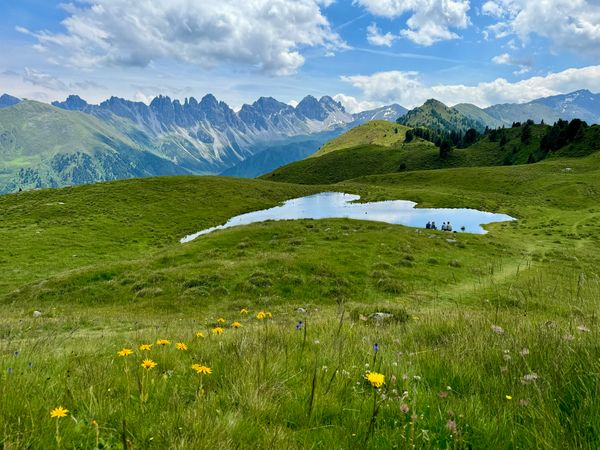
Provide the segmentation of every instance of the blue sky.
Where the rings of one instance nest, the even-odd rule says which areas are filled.
[[[271,96],[292,104],[308,94],[336,96],[351,112],[394,102],[413,108],[432,96],[450,104],[469,102],[483,106],[506,102],[522,102],[548,95],[582,89],[600,91],[600,3],[596,0],[494,0],[490,1],[448,0],[227,0],[84,0],[67,3],[48,0],[0,0],[0,34],[3,56],[0,60],[0,92],[48,102],[74,93],[94,103],[113,95],[147,102],[156,95],[165,94],[175,98],[200,97],[210,92],[236,108],[261,96]]]

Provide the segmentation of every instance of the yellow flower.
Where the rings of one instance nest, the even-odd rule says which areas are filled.
[[[272,313],[270,312],[265,312],[265,314],[268,318],[272,318]]]
[[[157,363],[150,359],[144,359],[144,360],[141,365],[144,368],[148,370],[153,368],[157,366]]]
[[[218,335],[222,334],[224,331],[224,329],[220,327],[216,327],[212,329],[212,333]]]
[[[184,351],[189,349],[188,348],[186,344],[181,342],[177,342],[179,343],[176,343],[176,349]]]
[[[257,312],[256,318],[260,320],[261,320],[265,319],[266,315],[265,312],[261,311],[258,314]]]
[[[142,344],[139,346],[139,350],[143,351],[147,351],[151,350],[152,344]]]
[[[198,374],[206,374],[208,375],[212,373],[212,369],[206,366],[199,364],[194,364],[190,367]]]
[[[378,388],[382,387],[385,383],[384,379],[384,375],[376,372],[370,372],[366,374],[365,374],[364,378],[368,381],[370,382],[373,387]]]
[[[504,397],[508,400],[512,400],[513,397],[509,395],[507,395]]]
[[[134,353],[132,349],[127,348],[123,348],[123,349],[117,352],[118,356],[125,357],[133,354]]]
[[[205,336],[204,332],[199,331],[195,333],[196,337],[200,338],[204,338]]]
[[[225,319],[223,318],[218,318],[217,321],[218,324],[223,324],[225,323]]]
[[[53,418],[58,418],[67,417],[69,410],[62,407],[63,406],[58,406],[50,411],[50,416]]]
[[[160,339],[156,341],[156,343],[157,345],[162,346],[169,345],[170,343],[170,341],[165,339]]]
[[[243,307],[240,311],[240,314],[243,315],[247,315],[249,313],[248,309],[244,308]]]
[[[231,327],[236,328],[240,328],[242,326],[240,322],[233,322],[231,325]]]

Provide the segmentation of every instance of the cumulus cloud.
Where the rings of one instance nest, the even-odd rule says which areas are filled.
[[[349,113],[353,114],[368,110],[374,109],[384,105],[383,102],[364,100],[366,101],[361,101],[352,96],[350,96],[343,94],[338,94],[333,97],[336,101],[340,102]]]
[[[397,37],[390,33],[382,34],[379,29],[375,23],[374,23],[367,27],[367,38],[368,42],[372,45],[379,46],[384,46],[391,47],[392,43]]]
[[[548,39],[554,44],[555,49],[565,49],[596,58],[600,56],[600,2],[596,0],[547,0],[543,1],[515,0],[495,0],[486,2],[482,7],[482,13],[499,18],[498,22],[488,27],[485,31],[488,37],[502,38],[512,34],[518,36],[522,42],[527,43],[531,34],[535,34]]]
[[[447,84],[426,85],[420,78],[418,73],[395,71],[377,73],[370,75],[343,76],[342,80],[363,91],[364,101],[384,103],[396,102],[406,107],[414,107],[420,105],[430,98],[435,98],[447,104],[452,105],[459,103],[472,103],[482,107],[500,103],[522,103],[542,97],[570,92],[580,89],[588,89],[595,92],[600,92],[600,65],[581,68],[574,68],[555,73],[550,73],[545,76],[538,76],[511,83],[502,77],[489,82],[482,82],[475,85]]]
[[[373,15],[390,18],[396,18],[408,13],[411,15],[406,22],[407,28],[400,31],[400,35],[420,45],[430,46],[439,41],[459,38],[460,36],[450,29],[466,29],[470,23],[468,12],[470,8],[470,0],[354,0],[354,3],[363,7]]]
[[[70,4],[64,6],[69,16],[62,22],[65,30],[62,34],[45,31],[31,31],[18,26],[16,30],[37,38],[39,48],[55,48],[68,64],[82,68],[117,65],[143,67],[158,59],[169,58],[206,67],[214,67],[224,64],[239,64],[253,67],[268,73],[283,75],[294,73],[306,61],[301,51],[307,47],[321,47],[328,51],[345,48],[343,41],[331,28],[321,9],[330,5],[332,0],[224,0],[217,2],[182,0],[149,0],[132,5],[131,0],[87,0],[76,5]]]

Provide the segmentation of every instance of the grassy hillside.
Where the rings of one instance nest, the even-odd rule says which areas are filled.
[[[176,244],[181,237],[207,227],[223,223],[231,216],[272,205],[287,199],[314,193],[318,190],[314,188],[217,177],[169,177],[150,179],[139,179],[82,186],[57,190],[47,190],[0,196],[0,245],[4,250],[0,258],[0,270],[4,275],[0,280],[0,296],[24,283],[42,279],[56,273],[122,258],[141,258],[166,246]]]
[[[390,147],[404,142],[408,128],[388,121],[376,120],[378,121],[371,121],[356,127],[323,145],[324,146],[312,155],[314,157],[319,157],[331,152],[355,147],[359,145],[373,145],[383,147]]]
[[[593,126],[582,129],[577,138],[556,151],[546,152],[541,150],[542,139],[550,130],[550,126],[542,125],[524,125],[519,127],[498,129],[480,137],[475,143],[464,149],[454,148],[446,158],[441,158],[437,147],[427,141],[419,140],[407,144],[398,142],[390,147],[364,144],[323,153],[318,152],[316,156],[281,167],[261,177],[266,180],[302,184],[322,184],[335,183],[364,176],[420,170],[466,167],[476,167],[525,164],[555,157],[578,157],[585,156],[600,150],[600,126]],[[371,127],[368,139],[363,131],[350,132],[334,141],[336,148],[346,142],[356,144],[363,140],[375,140],[390,131],[386,128]]]
[[[248,180],[205,178],[165,178],[120,182],[0,197],[0,235],[3,279],[0,291],[0,377],[0,424],[2,445],[11,448],[121,448],[268,448],[597,448],[600,431],[600,349],[597,318],[600,278],[598,271],[600,156],[548,160],[534,165],[436,170],[372,176],[330,186],[309,187]],[[412,199],[424,206],[471,207],[512,214],[518,222],[490,225],[488,235],[447,234],[376,223],[346,220],[271,222],[219,231],[182,246],[178,237],[221,222],[231,215],[276,204],[283,199],[327,190],[359,193],[365,200]],[[384,384],[376,390],[364,377],[368,370],[384,374]],[[51,419],[49,411],[59,405],[69,408],[68,418]],[[391,312],[393,318],[379,324],[368,317],[375,312]],[[213,372],[199,375],[190,366],[198,362]],[[145,357],[159,364],[151,370],[139,366]],[[123,348],[132,348],[132,356],[116,355]],[[137,349],[143,343],[155,344],[148,352]],[[187,351],[174,348],[175,341],[187,344]],[[272,318],[259,319],[261,310],[272,313]],[[158,346],[156,339],[170,339],[170,345]],[[220,324],[223,335],[211,331]]]
[[[454,149],[448,157],[443,159],[439,155],[439,149],[431,143],[423,141],[397,145],[393,148],[369,145],[364,145],[327,153],[323,156],[306,159],[277,169],[271,173],[263,176],[262,179],[272,181],[302,184],[329,184],[363,176],[419,170],[428,170],[458,167],[490,166],[508,164],[526,164],[530,154],[538,149],[544,129],[538,126],[533,128],[531,139],[526,145],[521,142],[521,128],[503,130],[503,139],[498,138],[492,141],[487,136],[466,149]]]
[[[63,110],[46,104],[32,101],[24,101],[9,108],[0,109],[0,193],[13,192],[21,188],[25,189],[38,188],[44,186],[63,186],[67,184],[78,184],[122,178],[127,178],[162,174],[167,175],[184,174],[189,172],[150,152],[142,150],[126,133],[90,115],[77,112]],[[128,125],[123,122],[123,130],[128,131]]]
[[[0,110],[0,132],[2,136],[0,151],[3,161],[13,158],[40,158],[42,150],[51,154],[60,153],[82,152],[89,153],[97,149],[112,150],[111,143],[118,144],[135,148],[136,144],[125,135],[96,118],[82,113],[63,110],[46,104],[33,101],[24,101],[14,106]],[[107,140],[102,140],[99,136],[107,136]]]

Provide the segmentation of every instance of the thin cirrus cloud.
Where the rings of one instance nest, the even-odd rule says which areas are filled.
[[[500,103],[521,103],[533,100],[538,98],[581,89],[588,89],[596,92],[600,90],[600,65],[578,68],[574,68],[554,73],[550,73],[545,76],[536,76],[514,82],[510,82],[501,77],[489,82],[481,82],[475,85],[449,84],[441,84],[427,85],[421,78],[420,73],[397,71],[381,72],[369,75],[342,76],[342,80],[358,89],[362,93],[364,101],[380,104],[396,102],[406,107],[416,107],[432,97],[451,105],[459,103],[472,103],[481,107],[485,107]],[[340,101],[352,104],[353,97],[344,99],[340,97]]]
[[[461,37],[452,29],[466,29],[471,23],[468,13],[470,8],[470,2],[466,0],[354,0],[354,4],[361,6],[373,15],[393,19],[409,14],[410,16],[406,21],[406,27],[400,31],[400,35],[421,46],[430,46],[440,41],[456,39]]]
[[[87,69],[105,66],[146,66],[157,59],[168,58],[209,68],[217,67],[226,64],[238,64],[253,67],[268,74],[287,75],[294,73],[306,62],[301,49],[319,46],[329,53],[347,47],[340,36],[332,30],[329,21],[320,8],[330,6],[333,0],[249,0],[242,2],[235,0],[222,0],[218,2],[192,2],[187,0],[151,1],[139,2],[133,9],[130,0],[90,0],[80,6],[72,4],[63,5],[69,17],[62,22],[65,32],[32,31],[18,26],[16,30],[34,37],[40,50],[52,48],[58,53],[55,57],[72,66]]]
[[[543,1],[517,0],[496,0],[485,2],[481,9],[481,13],[499,20],[485,29],[486,38],[502,38],[514,35],[520,39],[522,43],[527,44],[533,34],[546,38],[551,42],[554,51],[563,50],[569,50],[588,57],[595,58],[600,57],[600,2],[596,0],[547,0]]]

